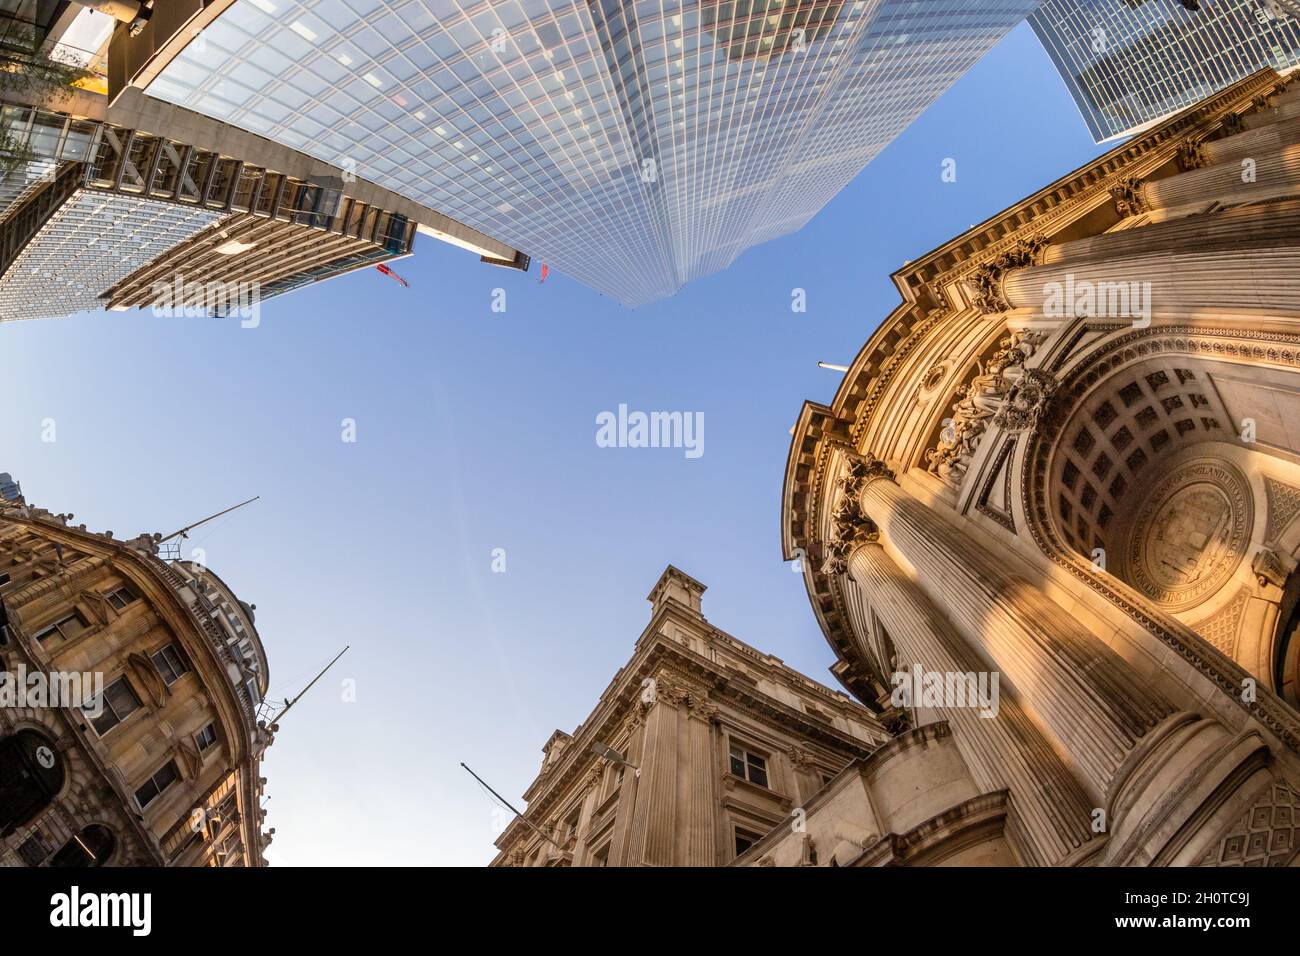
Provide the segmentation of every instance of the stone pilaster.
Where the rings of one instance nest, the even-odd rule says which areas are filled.
[[[650,706],[645,718],[645,732],[636,802],[628,838],[627,865],[672,866],[674,861],[676,803],[678,799],[678,775],[677,743],[679,714],[676,705],[660,698]]]
[[[680,865],[709,867],[719,865],[716,848],[717,818],[717,798],[715,790],[720,772],[714,761],[713,728],[711,718],[714,710],[703,700],[692,700],[682,729],[688,762],[682,776],[687,785],[687,792],[681,804],[681,824],[686,836],[683,858],[678,861]]]

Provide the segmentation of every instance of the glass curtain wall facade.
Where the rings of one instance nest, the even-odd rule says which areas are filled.
[[[1063,78],[1096,142],[1136,133],[1269,65],[1281,73],[1300,63],[1300,22],[1286,13],[1282,4],[1268,0],[1199,0],[1199,10],[1190,10],[1175,0],[1046,0],[1029,22]]]
[[[146,93],[269,137],[446,212],[632,307],[672,294],[686,282],[725,268],[748,246],[797,230],[975,61],[1038,5],[1038,0],[543,0],[236,0],[149,83]]]

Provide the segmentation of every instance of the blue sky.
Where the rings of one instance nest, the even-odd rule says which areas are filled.
[[[801,580],[780,558],[779,501],[790,428],[805,398],[828,402],[840,378],[815,362],[848,362],[898,300],[890,272],[1100,153],[1033,35],[1022,25],[920,118],[799,234],[750,250],[726,272],[692,284],[674,298],[633,313],[553,272],[548,281],[484,266],[462,251],[422,238],[413,258],[394,264],[411,289],[367,270],[268,302],[256,330],[227,321],[116,313],[6,325],[0,355],[0,467],[19,478],[29,501],[121,537],[176,528],[257,493],[262,500],[197,531],[189,543],[243,599],[256,604],[275,697],[291,696],[345,644],[353,648],[286,720],[264,766],[275,841],[267,856],[280,864],[485,864],[494,854],[494,805],[457,764],[464,760],[514,802],[539,769],[542,745],[556,727],[569,731],[585,718],[649,619],[645,596],[669,561],[708,585],[703,610],[714,624],[826,684],[833,657],[812,616]],[[623,403],[631,409],[703,412],[705,453],[596,446],[596,416]],[[806,289],[807,312],[790,311],[793,288]],[[940,180],[944,158],[957,160],[957,182]],[[507,312],[490,310],[496,287],[506,289]],[[357,442],[340,440],[345,418],[356,420]],[[45,418],[55,419],[56,442],[40,441]],[[494,548],[505,549],[506,573],[492,572]],[[341,680],[356,681],[356,702],[344,702]]]

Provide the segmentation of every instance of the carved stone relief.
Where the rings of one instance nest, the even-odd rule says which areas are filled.
[[[1246,554],[1253,522],[1253,507],[1249,483],[1235,467],[1219,459],[1195,459],[1162,480],[1147,497],[1136,516],[1126,552],[1127,581],[1158,604],[1172,611],[1187,610],[1203,602],[1227,583]]]
[[[1009,401],[1020,403],[1042,396],[1043,386],[1040,380],[1046,373],[1024,369],[1025,364],[1043,341],[1044,334],[1036,332],[1014,332],[999,342],[999,348],[987,362],[983,363],[970,383],[957,390],[958,402],[952,406],[952,416],[945,424],[936,447],[927,451],[925,457],[929,471],[954,486],[959,485],[989,424],[999,424],[998,416],[1003,414]],[[1014,411],[1002,416],[1002,423],[1018,422],[1023,413]]]

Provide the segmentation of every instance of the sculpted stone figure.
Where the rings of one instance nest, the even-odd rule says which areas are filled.
[[[998,350],[984,363],[969,385],[957,390],[958,401],[952,407],[953,417],[941,433],[939,444],[926,453],[928,471],[955,485],[960,483],[983,434],[1005,405],[1008,398],[1024,375],[1023,365],[1035,352],[1043,337],[1042,332],[1016,331],[1000,341]]]

